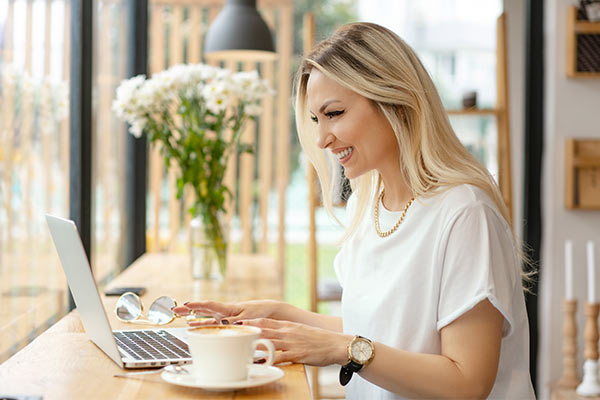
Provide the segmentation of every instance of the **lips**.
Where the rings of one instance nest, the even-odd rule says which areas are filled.
[[[354,150],[353,147],[349,147],[337,153],[334,153],[338,160],[340,161],[348,157],[353,151]]]

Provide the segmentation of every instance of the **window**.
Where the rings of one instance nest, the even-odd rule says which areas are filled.
[[[117,119],[111,109],[116,89],[120,82],[127,77],[127,34],[129,6],[127,1],[117,1],[95,0],[94,5],[94,27],[93,38],[94,42],[92,88],[92,244],[92,266],[95,279],[101,286],[121,271],[125,264],[124,258],[125,214],[126,161],[125,154],[127,135],[127,126]]]
[[[4,361],[70,310],[67,286],[61,266],[44,218],[46,212],[67,218],[71,213],[69,202],[70,176],[69,84],[71,49],[71,0],[0,0],[0,305],[0,362]],[[126,126],[114,119],[111,106],[116,87],[127,74],[130,56],[127,52],[130,2],[96,0],[94,4],[93,44],[83,43],[83,47],[93,45],[92,110],[92,262],[94,274],[100,285],[109,281],[124,265],[125,244],[125,161]],[[91,204],[81,204],[86,210]]]
[[[46,212],[64,216],[68,215],[69,145],[68,110],[69,49],[69,8],[66,0],[43,1],[0,0],[0,268],[0,363],[28,343],[31,337],[40,332],[66,313],[68,306],[65,278],[47,228],[44,216]]]

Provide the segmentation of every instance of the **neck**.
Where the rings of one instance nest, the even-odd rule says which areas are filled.
[[[382,201],[385,208],[390,211],[402,211],[406,205],[414,196],[407,184],[397,175],[392,179],[387,179],[382,175],[383,186],[385,191]]]

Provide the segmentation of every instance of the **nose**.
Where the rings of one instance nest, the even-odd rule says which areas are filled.
[[[327,148],[334,142],[335,138],[333,134],[329,131],[325,129],[320,127],[319,130],[317,141],[317,146],[322,149],[326,149]]]

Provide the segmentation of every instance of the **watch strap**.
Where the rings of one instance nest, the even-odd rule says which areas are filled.
[[[351,380],[353,373],[358,372],[362,369],[363,365],[357,363],[353,361],[350,361],[349,363],[341,367],[339,377],[339,381],[342,386],[344,386]]]

